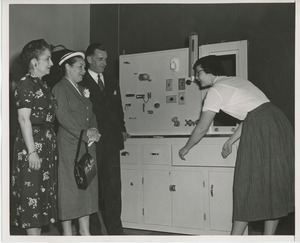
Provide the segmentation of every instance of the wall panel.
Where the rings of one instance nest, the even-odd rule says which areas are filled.
[[[188,34],[196,31],[199,35],[199,45],[247,39],[249,41],[248,76],[251,81],[266,93],[273,103],[282,109],[292,123],[294,125],[294,78],[295,66],[294,62],[295,54],[295,3],[258,3],[236,4],[230,4],[144,4],[94,5],[91,14],[91,40],[97,39],[100,35],[96,30],[103,29],[101,33],[102,40],[111,48],[110,61],[116,64],[118,59],[118,54],[128,54],[163,50],[188,47]],[[112,74],[118,77],[117,69],[111,70]],[[117,15],[119,25],[116,28],[115,19]],[[104,23],[112,23],[109,30]],[[118,43],[113,39],[117,34]],[[112,13],[107,9],[111,9]]]

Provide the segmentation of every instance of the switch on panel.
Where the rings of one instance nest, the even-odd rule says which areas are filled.
[[[173,72],[177,72],[179,69],[179,59],[174,57],[174,59],[173,57],[170,61],[170,68]]]
[[[166,79],[166,91],[172,91],[172,79]]]
[[[178,81],[178,90],[185,90],[185,79],[183,78],[179,78]]]
[[[178,101],[179,105],[184,105],[185,103],[185,92],[179,92],[178,95]]]
[[[177,101],[176,97],[178,96],[175,95],[170,95],[166,96],[166,103],[176,103]]]

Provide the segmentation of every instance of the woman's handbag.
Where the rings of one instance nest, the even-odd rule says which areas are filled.
[[[75,165],[74,170],[75,180],[77,184],[78,189],[80,189],[85,190],[96,176],[97,175],[97,171],[96,162],[88,152],[88,147],[87,143],[85,143],[86,149],[86,153],[78,160],[79,153],[80,151],[80,147],[84,130],[82,130],[80,134],[80,136],[77,148],[75,160]]]

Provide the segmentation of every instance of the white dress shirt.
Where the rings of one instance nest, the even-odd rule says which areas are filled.
[[[91,76],[98,85],[98,74],[90,69],[88,69],[88,71]],[[104,77],[102,73],[101,73],[99,74],[105,88]]]

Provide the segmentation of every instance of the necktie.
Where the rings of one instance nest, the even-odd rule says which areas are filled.
[[[101,79],[99,73],[98,76],[98,84],[102,92],[103,90],[104,92],[104,88],[103,81]]]

